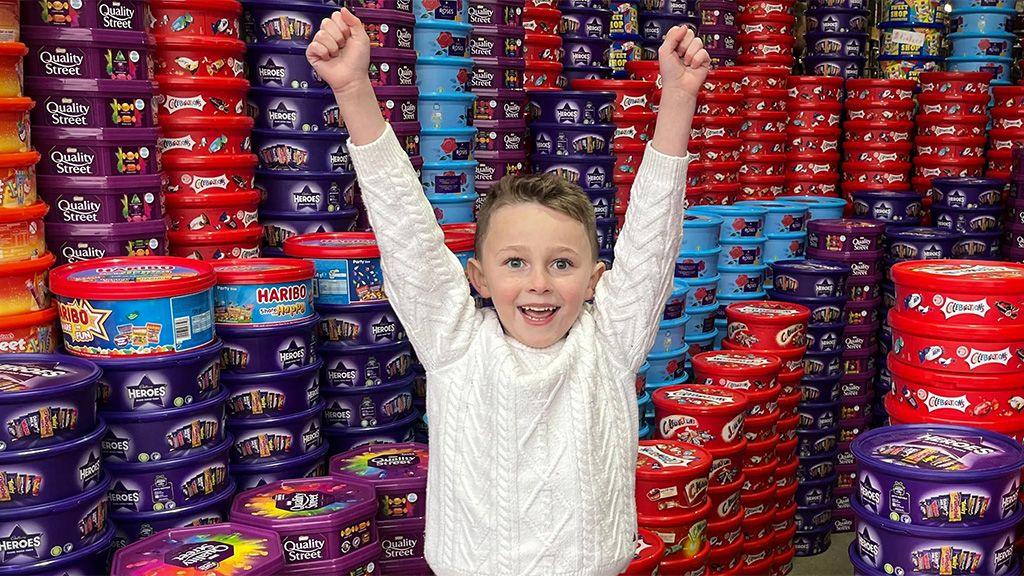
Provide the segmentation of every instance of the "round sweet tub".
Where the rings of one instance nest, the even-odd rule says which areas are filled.
[[[465,58],[470,44],[470,35],[473,28],[469,24],[462,22],[423,19],[416,21],[413,33],[414,46],[418,56],[433,57],[452,57]]]
[[[308,366],[316,361],[316,344],[315,333],[319,323],[319,317],[314,314],[290,322],[261,325],[217,323],[217,331],[224,343],[222,354],[222,365],[224,370],[237,374],[253,374],[291,370]]]
[[[92,0],[70,3],[60,2],[41,6],[37,3],[25,0],[21,0],[22,24],[26,26],[47,26],[57,29],[86,29],[145,32],[149,23],[145,20],[150,13],[149,0],[125,0],[116,2]]]
[[[103,411],[126,412],[169,409],[204,401],[218,394],[220,389],[220,358],[222,344],[217,340],[211,345],[189,352],[143,358],[123,358],[95,359],[94,362],[103,370],[99,380],[98,405]]]
[[[545,92],[531,93],[529,106],[531,119],[539,122],[578,125],[607,124],[611,123],[614,110],[614,103],[616,96],[614,92],[569,91],[559,91],[555,92]]]
[[[142,222],[161,219],[164,215],[164,206],[161,200],[161,179],[157,174],[138,176],[101,176],[87,177],[65,176],[38,176],[42,198],[54,208],[47,215],[47,222],[74,224],[79,223],[115,224],[129,222]]]
[[[26,76],[34,77],[55,78],[108,79],[119,81],[151,79],[152,67],[149,59],[153,41],[144,33],[139,32],[78,28],[22,27],[29,50],[24,63]]]
[[[251,326],[274,325],[304,320],[314,315],[312,303],[312,281],[314,270],[313,263],[288,259],[268,259],[222,260],[212,265],[218,277],[214,292],[214,308],[215,320],[218,325],[238,325]]]
[[[306,454],[291,459],[287,459],[274,462],[246,464],[232,464],[230,468],[231,475],[239,490],[245,490],[265,485],[281,480],[320,477],[327,475],[327,463],[326,458],[329,447],[324,443],[320,448]]]
[[[743,423],[747,402],[746,394],[726,388],[700,385],[659,387],[653,394],[656,415],[655,419],[659,435],[666,438],[687,442],[711,449],[725,448],[742,440],[743,436]]]
[[[157,130],[149,128],[127,129],[106,128],[98,129],[88,128],[40,127],[33,131],[34,141],[43,157],[35,169],[39,175],[72,176],[126,176],[158,173],[157,152]]]
[[[721,217],[723,222],[720,228],[720,239],[725,240],[732,238],[741,238],[760,237],[763,233],[767,209],[761,207],[737,205],[733,206],[699,206],[691,209],[690,213],[711,214]],[[684,230],[686,225],[684,221]]]
[[[231,457],[232,467],[236,464],[246,464],[276,462],[298,457],[316,451],[323,444],[322,423],[323,401],[305,411],[278,417],[235,419],[228,420],[226,427],[230,432],[233,442]]]
[[[387,425],[404,418],[413,412],[413,375],[388,383],[383,383],[376,386],[356,388],[352,387],[345,388],[339,387],[324,390],[323,394],[326,405],[324,413],[324,426],[329,430],[367,428]]]
[[[152,461],[181,459],[210,451],[224,440],[224,403],[228,397],[228,392],[222,389],[219,393],[204,400],[178,408],[132,412],[104,412],[103,416],[110,427],[101,445],[104,458],[113,462],[135,462],[144,463]]]
[[[260,244],[263,234],[263,226],[253,226],[245,229],[192,232],[171,231],[168,235],[171,245],[169,252],[172,256],[185,257],[196,260],[218,260],[228,258],[255,258],[260,256]]]
[[[260,192],[255,190],[232,193],[193,195],[178,194],[165,197],[165,203],[169,216],[169,231],[212,232],[223,230],[236,230],[250,228],[258,228],[257,211],[261,198]]]
[[[479,107],[483,109],[484,104],[479,102],[473,94],[456,93],[428,94],[424,93],[420,95],[418,103],[420,125],[425,129],[440,129],[461,128],[469,124],[474,117],[474,108]],[[499,103],[497,99],[485,100],[491,106],[490,110],[495,114],[499,111],[505,111],[506,105],[519,108],[518,114],[522,114],[523,105],[514,101],[503,102]]]
[[[724,217],[714,214],[708,214],[690,210],[683,216],[683,227],[684,231],[682,243],[680,248],[681,252],[701,252],[718,249],[720,236],[724,234],[722,230]]]
[[[228,0],[202,0],[198,3],[190,0],[154,0],[149,4],[152,15],[152,21],[147,23],[150,31],[157,34],[180,35],[190,35],[238,38],[240,33],[239,19],[242,13],[241,6]]]
[[[386,425],[377,427],[341,430],[326,430],[326,437],[331,453],[338,454],[363,446],[381,444],[391,444],[412,442],[414,435],[414,424],[423,417],[419,412],[414,413],[399,421]]]

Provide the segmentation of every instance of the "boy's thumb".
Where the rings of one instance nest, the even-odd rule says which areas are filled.
[[[366,36],[365,29],[360,19],[356,16],[347,8],[343,8],[341,11],[341,16],[342,20],[352,31],[353,35]]]

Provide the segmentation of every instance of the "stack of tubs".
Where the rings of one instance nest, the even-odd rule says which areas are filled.
[[[1019,444],[1007,436],[960,426],[922,425],[888,427],[871,432],[854,443],[853,449],[859,459],[856,473],[857,495],[854,504],[857,538],[848,551],[856,573],[870,576],[916,572],[948,573],[1013,574],[1019,572],[1019,562],[1012,546],[1023,516],[1017,496],[1024,454]]]
[[[674,272],[676,287],[682,282],[686,287],[686,302],[685,311],[688,318],[685,328],[684,343],[703,343],[710,339],[716,348],[725,333],[716,329],[716,318],[718,311],[719,260],[723,251],[719,240],[724,219],[719,215],[695,213],[691,211],[683,216],[683,238]]]
[[[946,31],[949,17],[945,9],[947,3],[937,0],[926,0],[918,3],[902,0],[890,0],[882,6],[878,27],[880,44],[878,60],[882,78],[917,80],[921,73],[941,70],[944,64]]]
[[[1015,156],[1012,169],[1008,197],[1012,204],[1008,206],[1007,219],[1002,247],[1004,259],[1013,262],[1024,262],[1024,224],[1019,224],[1022,220],[1021,214],[1024,203],[1024,196],[1018,191],[1024,181],[1024,150],[1018,149],[1014,151]]]
[[[784,196],[777,199],[780,201],[798,204],[805,206],[808,211],[807,223],[814,220],[838,218],[842,217],[846,207],[846,201],[840,198],[825,196],[800,196]]]
[[[686,25],[697,31],[700,24],[709,25],[735,25],[737,8],[734,2],[717,2],[713,0],[706,2],[707,14],[692,0],[648,0],[639,4],[639,33],[642,39],[641,57],[643,61],[657,61],[657,53],[664,40],[664,36],[675,26]],[[634,73],[627,61],[625,70],[635,79]]]
[[[869,23],[869,13],[863,0],[815,0],[806,14],[807,38],[807,53],[804,60],[805,72],[812,75],[840,77],[846,79],[860,78],[864,73],[866,60]]]
[[[684,362],[682,369],[677,365],[670,370],[666,362],[678,361],[678,357],[687,358],[686,338],[692,335],[688,331],[702,332],[704,326],[698,326],[690,322],[690,317],[687,313],[690,294],[690,288],[686,281],[675,277],[672,290],[664,308],[657,335],[649,353],[655,365],[655,380],[648,385],[648,378],[651,368],[651,358],[638,370],[636,384],[637,400],[639,411],[639,427],[638,434],[641,439],[651,438],[650,422],[654,415],[654,409],[651,399],[651,393],[659,387],[681,383],[692,373],[688,361]],[[701,318],[713,330],[713,322],[706,313]],[[705,307],[701,312],[706,312],[711,307]]]
[[[724,221],[721,227],[720,241],[721,251],[718,255],[718,272],[719,279],[717,296],[722,310],[732,302],[765,299],[764,286],[765,272],[767,267],[763,262],[764,247],[767,241],[764,234],[767,209],[756,205],[734,205],[732,206],[701,206],[690,210],[691,214],[712,214],[722,217]],[[720,309],[718,317],[719,322],[723,319]]]
[[[228,395],[220,386],[220,343],[215,337],[212,293],[216,279],[213,269],[206,263],[175,257],[138,257],[134,258],[107,258],[59,266],[51,275],[51,287],[59,303],[65,350],[72,354],[92,359],[104,371],[98,388],[99,411],[107,425],[101,443],[104,467],[112,476],[110,517],[117,527],[116,543],[119,547],[166,528],[223,520],[236,486],[228,475],[229,451],[233,442],[224,430],[224,405]]]
[[[162,255],[167,253],[166,225],[162,212],[152,76],[154,68],[174,66],[162,53],[153,50],[152,38],[146,34],[148,2],[129,2],[112,9],[94,2],[78,9],[69,3],[48,3],[42,7],[25,2],[23,36],[29,48],[25,63],[27,93],[39,100],[33,116],[35,143],[43,158],[36,168],[41,198],[54,204],[46,231],[47,241],[59,264],[107,256]],[[0,61],[14,65],[24,52],[18,44],[8,43],[0,47]],[[14,100],[5,102],[3,116],[10,122],[18,122],[17,112],[26,113],[29,108]],[[26,171],[31,165],[25,158],[11,167]],[[21,220],[43,217],[41,213],[21,216]],[[11,84],[5,97],[18,96]]]
[[[162,132],[158,147],[163,165],[178,178],[190,169],[209,170],[251,162],[251,130],[254,123],[247,113],[246,101],[249,85],[239,68],[223,76],[198,77],[163,74],[158,77],[157,113]],[[228,182],[207,177],[178,180],[165,189],[171,254],[199,259],[257,257],[262,230],[257,220],[257,210],[261,196],[248,179],[246,188],[230,191]],[[202,54],[208,45],[233,46],[233,58],[240,62],[244,52],[239,26],[242,5],[234,0],[191,2],[184,0],[154,0],[152,4],[153,17],[151,27],[156,36],[158,50],[176,50],[183,46],[193,46]]]
[[[646,36],[642,35],[640,16],[641,4],[635,0],[614,0],[609,4],[613,14],[609,27],[611,43],[608,59],[608,65],[611,69],[612,78],[623,79],[628,78],[629,74],[625,66],[630,62],[643,60],[644,42],[655,34],[655,30],[649,30]],[[690,20],[691,25],[695,28],[697,22]],[[671,19],[672,25],[676,23],[675,19]],[[652,23],[648,19],[647,24]]]
[[[1012,33],[1012,24],[1016,13],[1014,3],[1010,0],[983,1],[979,0],[957,0],[952,2],[951,27],[952,56],[947,59],[948,70],[964,72],[980,71],[988,73],[994,84],[1004,85],[1009,84],[1014,63],[1012,56],[1015,39]]]
[[[474,159],[477,132],[471,126],[474,95],[467,92],[474,75],[472,62],[467,56],[470,51],[483,51],[488,55],[511,49],[521,49],[522,42],[506,45],[496,28],[485,28],[481,36],[470,36],[474,29],[468,22],[468,4],[461,1],[457,7],[438,4],[430,10],[421,2],[414,2],[415,24],[413,45],[416,51],[421,135],[421,152],[424,162],[423,184],[427,197],[440,224],[473,222],[477,198],[474,180],[481,175]],[[480,71],[480,80],[484,78],[485,71]]]
[[[756,6],[752,5],[749,9],[739,10],[735,20],[739,27],[740,34],[745,36],[756,35],[793,36],[796,29],[796,17],[788,3],[783,3],[781,7],[777,5],[773,6],[763,3]],[[702,15],[702,22],[706,23],[708,19]]]
[[[564,86],[564,79],[560,76],[563,69],[562,60],[564,54],[561,34],[561,23],[562,15],[555,0],[528,0],[523,10],[523,27],[526,31],[525,69],[524,88],[529,91],[557,90]]]
[[[356,224],[357,210],[352,209],[355,176],[347,150],[347,139],[334,97],[328,86],[318,78],[306,59],[305,50],[323,19],[331,17],[336,8],[319,3],[272,0],[245,0],[242,36],[249,45],[246,56],[252,87],[250,102],[258,123],[253,134],[253,147],[258,157],[257,183],[266,195],[259,214],[264,227],[263,255],[281,257],[283,243],[287,238],[304,233],[350,230]],[[413,86],[411,50],[399,51],[389,48],[373,48],[371,80],[375,85]],[[376,44],[411,42],[401,31],[409,32],[409,21],[394,13],[395,20],[390,22],[393,33],[374,35]],[[414,153],[418,139],[418,124],[411,122],[399,124],[397,118],[392,118],[399,139]],[[394,112],[404,112],[409,103],[415,101],[415,92],[407,90],[387,97],[395,98]],[[373,13],[356,10],[357,14],[373,25]]]
[[[743,120],[740,116],[743,109],[742,75],[736,68],[719,68],[710,72],[698,95],[697,111],[692,123],[689,150],[698,157],[688,168],[687,200],[690,205],[716,205],[731,204],[739,194],[741,186],[739,181],[740,159],[743,143],[738,136]]]
[[[931,211],[935,224],[939,228],[956,233],[955,241],[946,257],[977,260],[1001,260],[1002,229],[1004,225],[1002,192],[1006,184],[1006,180],[977,178],[936,178],[932,180],[933,200]],[[1011,210],[1007,214],[1007,225],[1011,227],[1022,219]]]
[[[911,144],[913,136],[915,103],[913,99],[916,81],[902,79],[856,79],[847,81],[845,140],[849,145],[858,146],[870,157],[875,149],[883,160],[870,163],[846,161],[843,165],[842,196],[849,199],[854,192],[862,190],[909,190],[911,182],[911,165],[908,161],[900,162],[895,159]],[[909,156],[909,149],[904,153]]]
[[[808,207],[804,204],[781,201],[751,201],[738,202],[739,206],[752,206],[766,209],[764,234],[766,238],[763,254],[763,263],[769,266],[765,272],[764,288],[769,290],[773,285],[773,269],[770,265],[778,261],[797,259],[803,259],[806,248],[806,226],[809,215]]]
[[[52,354],[16,354],[4,356],[0,368],[5,384],[2,406],[4,420],[9,423],[0,435],[0,464],[5,470],[2,502],[0,506],[0,532],[10,547],[3,560],[3,571],[15,574],[65,573],[104,574],[114,531],[108,512],[118,509],[118,501],[106,495],[111,486],[111,473],[105,472],[101,460],[101,441],[107,427],[97,416],[96,403],[99,369],[88,360]]]
[[[1024,139],[1024,87],[1018,86],[993,86],[991,90],[992,94],[992,106],[989,110],[991,117],[991,131],[1000,138],[995,138],[986,153],[987,163],[985,174],[990,178],[1009,179],[1011,175],[1013,156],[1013,143]]]
[[[612,44],[611,29],[613,14],[608,0],[562,0],[557,7],[561,12],[559,32],[562,37],[563,50],[560,86],[564,86],[576,79],[610,79],[612,72],[609,62]]]
[[[840,123],[842,114],[843,84],[842,78],[819,76],[790,76],[789,81],[789,92],[787,106],[788,124],[785,136],[786,149],[789,163],[786,175],[785,189],[787,194],[815,196],[838,196],[839,188],[838,156],[841,137]]]
[[[783,194],[786,186],[786,173],[792,169],[787,163],[786,134],[789,116],[787,115],[789,67],[748,66],[738,69],[743,73],[741,93],[743,97],[742,112],[739,116],[743,119],[737,136],[742,140],[739,170],[740,189],[737,198],[752,199],[772,199]]]
[[[326,450],[321,437],[323,405],[320,398],[316,330],[320,321],[313,308],[312,293],[313,266],[307,262],[288,259],[237,259],[214,262],[218,283],[214,291],[214,312],[217,331],[224,344],[222,352],[222,384],[229,394],[226,404],[227,426],[235,441],[231,473],[239,489],[243,490],[278,480],[323,474]]]
[[[791,69],[795,62],[794,51],[795,41],[794,34],[790,31],[766,30],[759,32],[748,32],[738,35],[737,40],[739,51],[737,63],[743,66],[776,66]],[[748,18],[756,3],[747,2],[744,13]],[[770,15],[766,13],[764,17],[766,22],[777,14]],[[732,30],[739,32],[738,27],[733,26]],[[789,14],[779,13],[778,16],[788,16]],[[761,8],[768,8],[763,3]],[[771,7],[777,9],[778,5]]]
[[[713,68],[732,67],[739,63],[741,47],[739,40],[739,23],[743,17],[759,19],[769,12],[764,3],[755,1],[749,2],[709,2],[705,0],[697,2],[697,11],[700,18],[698,33],[709,53]],[[755,36],[751,35],[746,40],[752,42]]]
[[[426,444],[405,443],[358,448],[331,458],[330,473],[333,477],[371,485],[374,490],[378,506],[375,522],[383,553],[379,564],[384,574],[407,575],[419,575],[431,573],[423,556],[423,541],[425,525],[426,489],[429,456]]]

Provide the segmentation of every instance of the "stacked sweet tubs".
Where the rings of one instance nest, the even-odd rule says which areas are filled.
[[[321,2],[243,1],[242,37],[248,43],[247,66],[252,86],[249,99],[257,123],[253,133],[253,149],[258,157],[256,180],[265,197],[259,213],[264,227],[263,254],[280,257],[284,241],[291,236],[312,232],[350,231],[356,224],[357,212],[353,207],[355,175],[347,149],[347,136],[333,94],[306,61],[305,50],[323,19],[331,16],[336,9]],[[403,40],[410,44],[408,51],[373,47],[371,79],[375,86],[396,85],[415,87],[411,35]],[[400,125],[395,122],[396,133],[418,147],[418,125],[413,122]],[[395,21],[393,34],[375,34],[372,42],[397,42],[400,19]],[[399,104],[416,102],[413,89],[394,97]],[[371,14],[367,19],[372,33],[375,20]],[[408,22],[404,20],[406,33],[410,32]],[[365,12],[357,10],[358,16],[367,16]]]
[[[54,206],[48,217],[47,240],[59,264],[107,256],[166,255],[167,241],[160,185],[155,119],[153,70],[163,62],[155,51],[152,38],[146,32],[148,2],[134,1],[112,6],[99,3],[47,3],[43,6],[31,5],[23,11],[23,35],[29,48],[25,63],[27,93],[39,101],[33,113],[34,142],[43,157],[37,167],[40,196]]]
[[[223,520],[235,485],[227,475],[231,441],[224,430],[224,404],[229,394],[219,386],[221,344],[215,339],[212,290],[215,282],[214,270],[203,262],[173,257],[140,257],[132,258],[108,258],[60,266],[51,274],[51,286],[59,306],[65,351],[92,360],[104,371],[98,386],[99,411],[107,425],[100,433],[103,465],[110,476],[110,516],[117,528],[117,545],[123,545],[168,527]]]
[[[251,153],[251,135],[253,120],[247,115],[246,100],[249,84],[244,78],[241,65],[245,47],[239,39],[239,19],[242,9],[236,0],[214,0],[198,2],[183,0],[156,0],[152,4],[151,28],[156,35],[157,49],[173,53],[188,46],[202,54],[212,46],[227,49],[232,63],[215,70],[216,66],[190,70],[179,67],[164,67],[158,77],[157,114],[162,133],[158,146],[166,173],[164,178],[171,254],[199,259],[214,259],[258,256],[262,230],[257,221],[257,208],[262,195],[253,188],[251,173],[236,182],[230,179],[226,169],[254,165],[256,159]],[[209,172],[199,175],[194,170]]]
[[[719,215],[689,212],[683,216],[683,238],[674,271],[676,285],[681,283],[687,286],[685,308],[688,319],[686,323],[684,337],[687,343],[712,341],[716,347],[724,335],[724,331],[717,328],[716,323],[719,307],[718,293],[720,276],[719,271],[719,259],[723,251],[720,239],[724,219]]]
[[[940,70],[944,64],[946,29],[949,16],[945,9],[948,4],[935,0],[926,0],[921,2],[899,1],[885,2],[878,25],[881,42],[879,64],[884,78],[917,80],[921,73]]]

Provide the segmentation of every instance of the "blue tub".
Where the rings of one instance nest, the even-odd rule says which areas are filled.
[[[469,4],[468,0],[442,0],[432,3],[434,7],[431,9],[427,9],[427,3],[423,0],[413,0],[413,12],[417,20],[416,26],[419,27],[424,21],[429,20],[464,22],[469,22]]]
[[[644,426],[639,429],[638,439],[642,440],[649,439],[651,438],[651,428],[649,424],[645,424]]]
[[[951,29],[957,32],[985,34],[994,33],[1004,33],[1010,31],[1012,27],[1012,22],[1015,15],[1015,10],[998,8],[970,8],[951,12]]]
[[[993,32],[987,33],[959,32],[948,36],[951,42],[952,50],[950,54],[954,57],[974,58],[983,57],[1010,58],[1012,54],[1013,46],[1016,36],[1014,34]]]
[[[723,218],[723,223],[720,230],[720,239],[759,237],[763,235],[765,220],[768,210],[759,207],[734,205],[728,206],[698,206],[690,209],[690,213],[713,214]]]
[[[419,120],[421,124],[422,130],[437,129],[463,128],[467,126],[472,118],[472,112],[475,95],[466,93],[446,93],[444,94],[421,94],[419,101]]]
[[[650,394],[645,391],[643,395],[639,397],[637,401],[638,407],[638,414],[639,420],[638,424],[640,428],[646,426],[646,422],[653,416],[654,410],[652,398]]]
[[[690,289],[688,283],[684,280],[676,278],[674,282],[673,290],[666,302],[662,319],[665,320],[673,320],[681,317],[686,314],[686,303],[687,295]]]
[[[714,341],[713,345],[714,349],[718,350],[722,349],[724,340],[727,336],[727,320],[723,319],[716,319],[715,324]]]
[[[709,277],[689,279],[686,282],[690,289],[687,294],[686,305],[686,310],[690,310],[717,304],[718,285],[720,281],[720,275],[709,276]]]
[[[763,300],[767,299],[767,294],[764,290],[759,292],[752,293],[726,294],[720,294],[718,299],[719,301],[719,307],[724,308],[731,304],[738,302],[747,301]],[[717,317],[716,319],[716,327],[719,326]]]
[[[801,203],[778,201],[753,201],[749,200],[735,203],[740,206],[753,206],[767,209],[765,220],[764,233],[768,235],[781,233],[805,231],[809,212],[807,206]]]
[[[687,252],[681,252],[677,258],[675,269],[675,277],[685,279],[710,277],[718,274],[719,255],[723,252],[723,248],[719,247],[706,250]]]
[[[676,386],[688,383],[689,378],[685,376],[680,377],[665,381],[658,382],[648,381],[645,387],[645,392],[652,395],[657,390],[664,387]],[[689,373],[686,368],[684,364],[684,372]]]
[[[638,383],[638,387],[642,388],[646,386],[647,373],[648,373],[650,367],[648,363],[645,362],[637,371],[636,378]],[[640,392],[641,395],[644,392]]]
[[[764,252],[764,263],[769,264],[780,260],[799,259],[804,258],[806,246],[807,232],[794,232],[783,234],[773,234],[768,237]]]
[[[419,20],[414,29],[414,47],[418,56],[429,57],[467,57],[469,39],[472,28],[470,24],[448,20]]]
[[[665,352],[653,352],[649,355],[647,360],[650,365],[648,376],[648,385],[662,383],[679,378],[685,375],[684,363],[687,356],[687,347],[680,347],[682,348]]]
[[[460,194],[464,195],[475,193],[475,174],[477,162],[473,161],[455,161],[450,162],[424,163],[421,172],[421,179],[425,193],[429,195],[434,194]]]
[[[712,214],[687,211],[683,218],[683,238],[680,248],[681,252],[695,252],[718,248],[721,229],[724,219],[720,216]]]
[[[685,336],[692,337],[710,333],[715,330],[715,318],[718,308],[717,303],[712,305],[688,310],[688,315],[689,319],[685,328]]]
[[[713,350],[715,346],[715,341],[720,331],[717,328],[709,333],[687,337],[685,341],[687,346],[688,354],[691,357],[701,353]]]
[[[1016,5],[1015,0],[948,0],[954,11],[979,8],[990,9],[1008,9],[1013,10]]]
[[[472,160],[474,144],[477,130],[471,127],[466,128],[428,129],[422,129],[420,136],[420,151],[425,163]]]
[[[720,266],[719,295],[747,295],[762,292],[766,265],[733,266]]]
[[[993,80],[1000,81],[1009,81],[1013,62],[1012,58],[974,57],[969,58],[963,57],[949,57],[946,61],[948,71],[960,72],[979,71],[985,71],[993,74]]]
[[[684,337],[688,316],[686,315],[673,320],[666,320],[659,323],[658,333],[652,346],[651,352],[666,352],[680,348],[685,345]]]
[[[842,218],[846,205],[846,201],[841,198],[808,196],[783,196],[776,199],[782,201],[791,202],[807,206],[809,214],[808,221],[818,219],[829,219]]]
[[[451,194],[433,195],[428,198],[434,210],[435,216],[440,224],[471,223],[475,221],[474,214],[474,207],[478,197],[474,192],[469,194]]]
[[[440,57],[421,57],[416,59],[417,86],[420,91],[421,97],[433,93],[463,93],[468,92],[473,62],[470,58]]]
[[[763,259],[767,238],[761,237],[753,238],[735,238],[721,241],[721,247],[718,260],[719,267],[759,265],[763,263]]]

